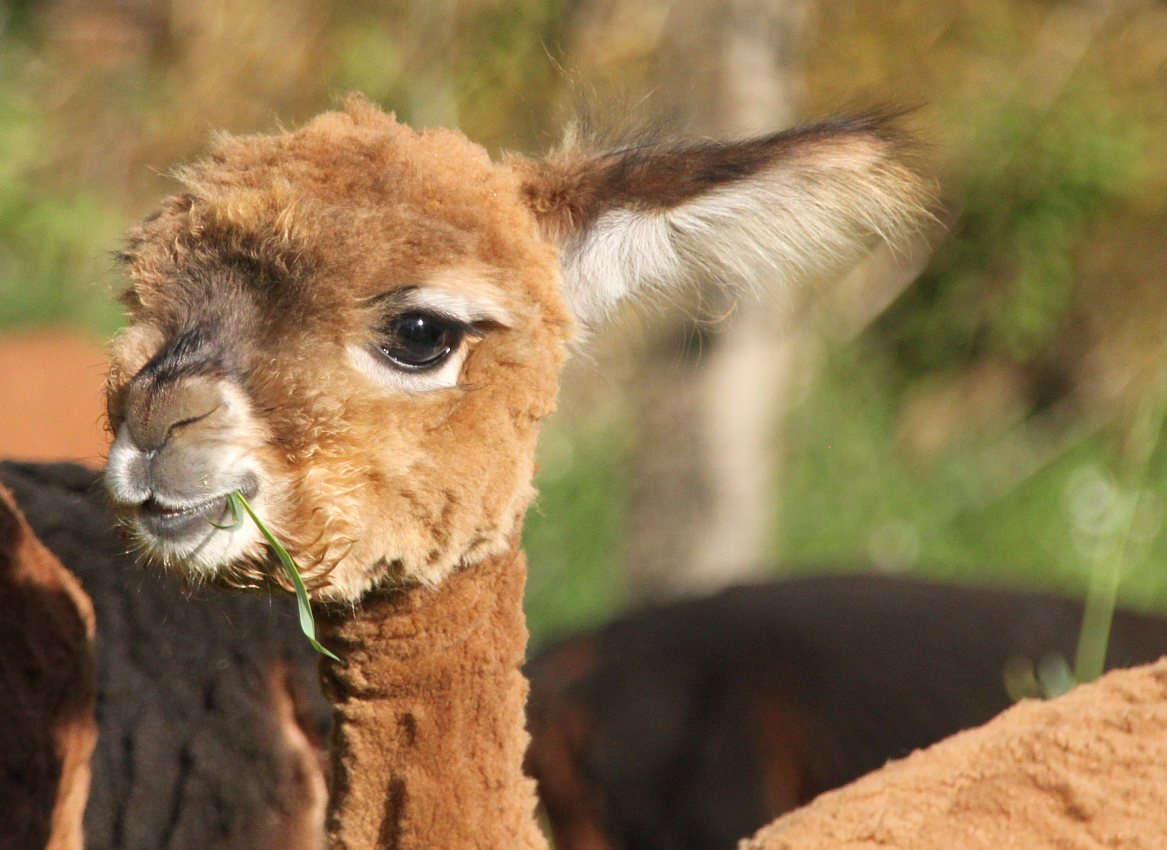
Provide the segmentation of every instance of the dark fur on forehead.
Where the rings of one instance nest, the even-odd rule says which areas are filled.
[[[312,289],[299,283],[308,279],[316,263],[313,253],[305,247],[262,238],[219,223],[204,224],[190,209],[171,222],[160,216],[132,231],[120,258],[137,284],[120,297],[133,316],[148,305],[162,326],[175,333],[212,325],[233,337],[243,335],[241,329],[258,309],[270,315],[275,311],[295,318],[313,306]],[[155,227],[170,232],[170,238],[159,240]],[[160,299],[158,286],[164,284],[166,295]]]
[[[527,179],[522,188],[547,231],[556,237],[586,227],[608,209],[629,208],[645,211],[670,209],[718,187],[726,187],[766,169],[799,157],[813,157],[826,146],[873,145],[885,150],[888,157],[902,159],[911,152],[912,145],[893,123],[899,116],[872,112],[849,117],[832,119],[739,142],[703,141],[663,142],[655,139],[588,156],[572,146],[551,156],[536,179]]]

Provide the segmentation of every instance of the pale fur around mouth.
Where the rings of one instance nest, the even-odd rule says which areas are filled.
[[[262,550],[262,537],[253,523],[233,517],[229,503],[228,494],[237,491],[243,492],[258,510],[263,510],[264,502],[256,476],[250,475],[215,495],[185,498],[157,493],[138,505],[119,505],[118,510],[122,523],[146,557],[170,568],[179,568],[201,579],[213,579],[235,563],[254,556]]]

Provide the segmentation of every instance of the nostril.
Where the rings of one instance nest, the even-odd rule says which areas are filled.
[[[188,417],[175,422],[168,428],[164,438],[164,442],[169,440],[170,436],[176,431],[180,429],[197,423],[210,417],[219,409],[220,405],[217,405],[204,413]]]
[[[151,461],[154,453],[141,450],[135,443],[127,428],[123,426],[118,431],[107,459],[104,478],[107,489],[115,503],[127,505],[141,504],[152,495],[152,485],[150,471]]]
[[[154,454],[165,446],[177,431],[200,422],[206,419],[216,412],[218,406],[205,412],[179,419],[168,424],[166,416],[160,419],[149,418],[142,422],[136,422],[132,419],[127,420],[133,440],[138,447],[146,454]]]
[[[222,407],[224,400],[220,381],[206,376],[195,376],[159,384],[151,380],[135,381],[130,387],[125,408],[125,424],[134,443],[144,452],[157,452],[172,439],[176,432],[210,418]]]

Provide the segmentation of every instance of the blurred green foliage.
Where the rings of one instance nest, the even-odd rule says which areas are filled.
[[[527,145],[548,132],[546,117],[557,88],[555,70],[547,45],[553,43],[564,5],[563,0],[509,0],[502,2],[460,4],[446,1],[424,7],[409,3],[360,3],[348,5],[334,16],[332,87],[337,91],[357,90],[396,111],[401,119],[417,125],[456,124],[491,149]]]
[[[881,346],[895,353],[905,382],[931,371],[959,369],[972,358],[1000,356],[1031,366],[1052,355],[1074,305],[1077,272],[1074,255],[1082,243],[1085,224],[1093,217],[1113,214],[1143,172],[1142,127],[1116,110],[1113,97],[1099,83],[1086,82],[1062,95],[1055,107],[1036,105],[1023,98],[973,100],[966,110],[973,121],[968,149],[960,163],[962,187],[951,231],[920,278],[874,327]]]
[[[45,144],[48,129],[39,103],[27,89],[15,84],[13,66],[20,62],[20,45],[8,45],[0,55],[0,329],[27,324],[67,323],[109,334],[117,325],[117,314],[107,288],[112,263],[107,257],[123,222],[98,193],[55,186],[48,177],[54,165]]]
[[[834,353],[810,396],[794,410],[789,422],[786,469],[782,489],[781,541],[791,569],[815,571],[853,570],[859,562],[886,570],[949,580],[1056,589],[1081,595],[1088,582],[1099,544],[1113,535],[1124,495],[1134,487],[1148,491],[1150,502],[1129,554],[1123,588],[1123,597],[1137,607],[1167,608],[1167,538],[1161,532],[1167,480],[1167,452],[1158,445],[1137,473],[1122,481],[1113,434],[1099,431],[1067,444],[1064,450],[1038,464],[1024,456],[994,457],[995,441],[964,446],[925,466],[898,445],[893,369],[871,365],[872,347],[860,344]],[[1017,478],[1002,481],[1002,467],[1012,465]]]
[[[866,79],[929,101],[950,227],[924,272],[866,332],[829,352],[818,378],[786,423],[778,551],[797,569],[852,569],[857,564],[956,581],[1051,587],[1081,595],[1095,576],[1121,573],[1120,597],[1136,607],[1167,609],[1167,536],[1163,532],[1167,460],[1160,433],[1138,435],[1138,423],[1161,404],[1167,328],[1157,298],[1167,282],[1167,252],[1135,234],[1167,231],[1165,140],[1167,121],[1161,98],[1167,45],[1151,34],[1167,32],[1167,17],[1159,4],[956,3],[927,10],[909,0],[824,6],[818,39],[834,49],[812,53],[811,82],[824,102],[856,65],[864,66]]]
[[[528,517],[523,540],[531,570],[527,593],[528,623],[533,641],[538,642],[562,630],[598,624],[624,605],[626,596],[620,571],[613,566],[622,563],[621,546],[629,500],[628,436],[609,423],[597,423],[581,430],[551,424],[542,435],[538,457],[539,472],[536,481],[540,494]]]

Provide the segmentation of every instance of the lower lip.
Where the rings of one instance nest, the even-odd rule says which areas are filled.
[[[215,530],[210,523],[220,517],[228,517],[227,501],[225,497],[178,510],[165,510],[153,507],[149,501],[139,509],[139,521],[144,529],[152,535],[158,538],[174,540],[190,536],[197,532],[209,533]]]
[[[150,536],[176,544],[182,540],[201,539],[208,537],[217,530],[213,524],[231,525],[232,513],[227,499],[228,493],[224,493],[180,510],[169,510],[161,507],[152,499],[137,507],[137,524]],[[259,487],[256,477],[249,474],[240,479],[233,490],[237,490],[250,500],[257,498]]]

